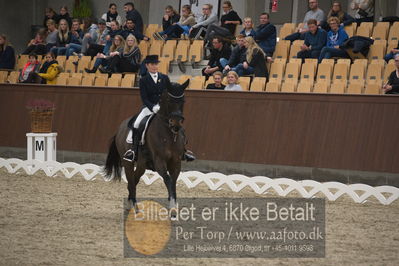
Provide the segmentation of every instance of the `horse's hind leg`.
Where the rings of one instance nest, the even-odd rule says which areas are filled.
[[[125,171],[128,183],[128,189],[129,193],[128,200],[130,204],[130,205],[129,209],[133,208],[136,211],[138,211],[137,205],[136,194],[136,187],[139,182],[140,178],[144,173],[145,171],[145,167],[141,164],[138,163],[136,169],[134,170],[133,164],[129,164],[129,166],[125,167]]]

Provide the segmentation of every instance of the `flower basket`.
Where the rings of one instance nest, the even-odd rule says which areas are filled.
[[[54,111],[32,111],[30,112],[31,116],[31,131],[34,133],[48,133],[52,132],[52,122]]]
[[[55,106],[52,102],[45,100],[33,100],[28,103],[27,108],[29,109],[31,118],[31,133],[48,133],[52,132],[52,124]]]

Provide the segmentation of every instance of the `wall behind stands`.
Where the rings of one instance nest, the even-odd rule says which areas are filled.
[[[188,91],[186,95],[185,116],[185,127],[189,142],[189,146],[201,160],[223,161],[275,165],[282,165],[395,173],[399,173],[399,139],[396,135],[399,131],[399,98],[392,96],[307,94],[239,92],[209,91]],[[0,146],[17,147],[26,148],[26,134],[30,129],[28,113],[25,106],[30,99],[43,98],[55,101],[56,108],[53,130],[58,133],[57,145],[59,150],[106,153],[110,138],[114,135],[121,121],[138,111],[141,106],[138,89],[97,87],[77,87],[0,84]]]
[[[0,23],[0,33],[6,34],[13,45],[17,50],[17,51],[22,52],[25,48],[31,37],[31,25],[42,24],[43,19],[44,15],[44,10],[48,1],[38,1],[34,0],[30,1],[20,0],[0,0],[0,8],[1,12]]]

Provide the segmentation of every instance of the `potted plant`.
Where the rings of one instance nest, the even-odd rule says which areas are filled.
[[[49,100],[41,99],[33,99],[28,102],[26,106],[30,113],[31,119],[31,129],[32,133],[48,133],[52,132],[52,122],[55,108],[55,104]]]
[[[90,5],[89,0],[75,0],[73,12],[73,17],[82,19],[85,18],[90,18],[92,15],[92,11]]]

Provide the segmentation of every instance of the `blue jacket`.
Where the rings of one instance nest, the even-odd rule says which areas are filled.
[[[255,40],[265,53],[269,55],[273,54],[274,50],[275,50],[277,34],[275,26],[269,23],[267,24],[262,24],[257,27],[255,33]]]
[[[249,35],[248,36],[250,36],[254,37],[256,33],[255,30],[251,29],[251,31]],[[245,29],[244,29],[239,33],[245,36],[247,36],[246,33],[245,34]]]
[[[316,34],[313,34],[309,31],[305,33],[305,45],[310,46],[312,51],[319,51],[323,50],[321,49],[326,46],[327,36],[327,32],[320,28],[318,28],[316,32]]]
[[[81,44],[82,44],[82,40],[84,36],[84,34],[82,30],[80,29],[77,30],[78,36],[76,36],[73,34],[71,34],[71,38],[70,43]]]
[[[138,41],[143,40],[145,36],[141,33],[133,29],[133,30],[132,30],[127,29],[123,30],[121,34],[126,41],[127,36],[128,37],[131,33],[131,35],[135,36],[135,37]]]
[[[341,46],[349,37],[343,27],[342,26],[338,29],[337,33],[334,33],[331,29],[327,34],[327,47],[332,48],[334,48],[334,46]]]
[[[126,13],[126,20],[131,19],[135,25],[135,28],[138,32],[143,33],[143,22],[141,14],[135,9],[131,10]]]
[[[142,101],[144,105],[145,106],[152,111],[152,108],[157,104],[158,104],[161,98],[163,91],[164,90],[170,87],[170,81],[168,76],[160,73],[158,71],[158,79],[156,84],[150,75],[147,71],[147,74],[141,78],[139,84],[140,90],[140,94]]]
[[[110,30],[108,34],[109,36],[110,34],[111,39],[114,39],[116,35],[121,35],[122,37],[123,31],[122,29],[117,29],[119,30]]]

